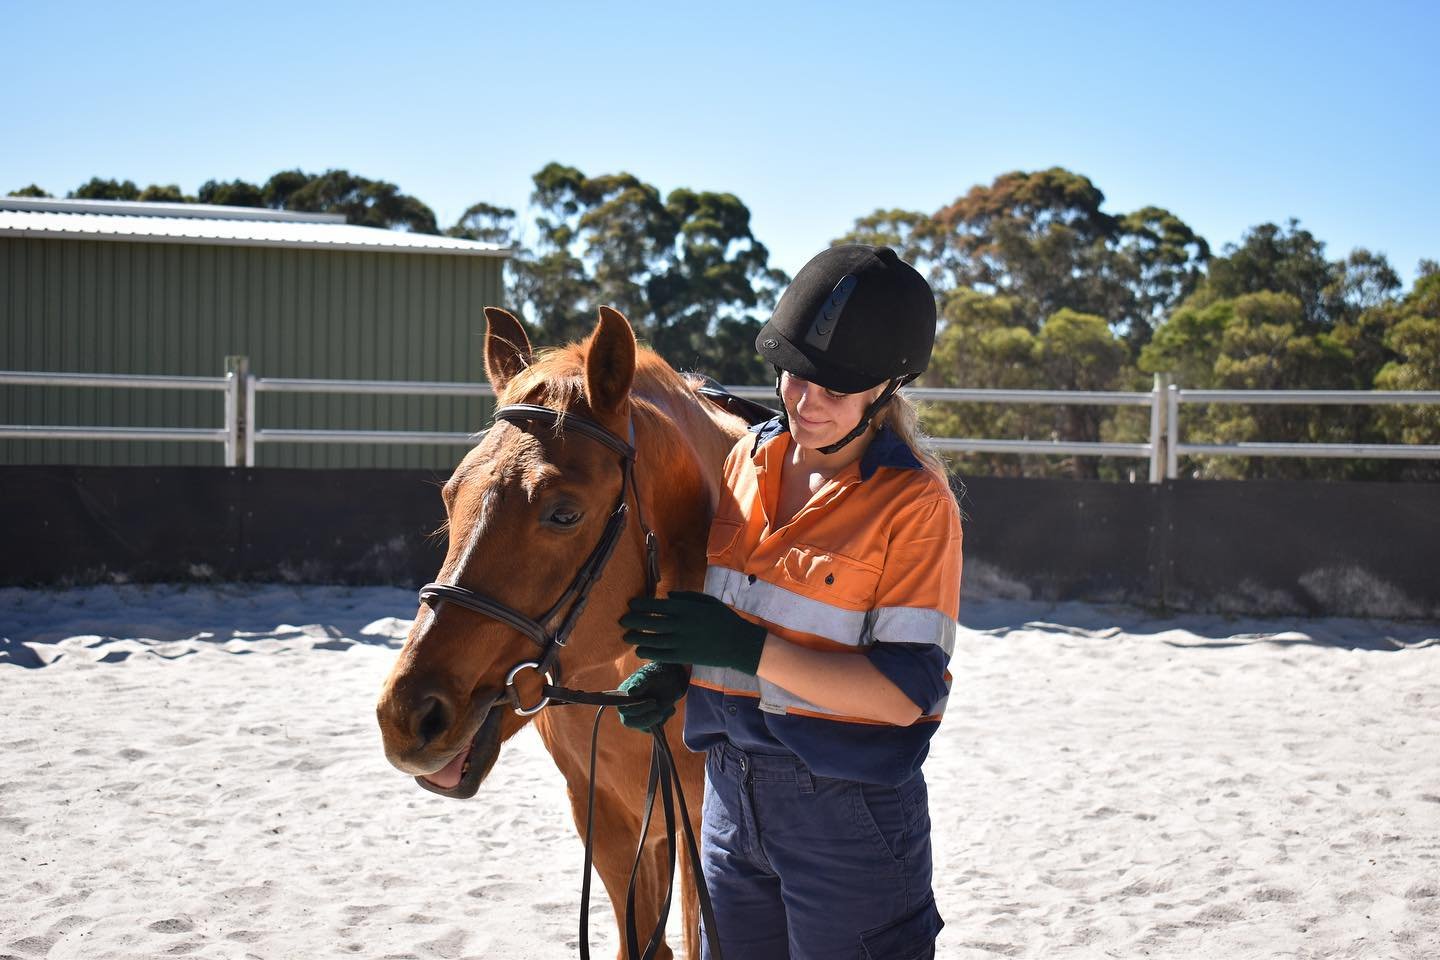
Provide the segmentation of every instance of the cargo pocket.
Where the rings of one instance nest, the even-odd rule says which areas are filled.
[[[861,934],[862,956],[868,960],[933,960],[935,953],[935,940],[944,925],[932,896],[914,913],[900,920]]]
[[[798,544],[788,550],[782,560],[782,568],[785,578],[803,589],[805,595],[823,600],[830,600],[852,606],[868,606],[874,598],[880,575],[880,569],[813,545]]]

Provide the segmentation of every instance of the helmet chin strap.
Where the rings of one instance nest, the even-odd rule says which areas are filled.
[[[823,447],[818,448],[819,452],[826,455],[835,453],[863,434],[869,427],[873,418],[890,399],[904,382],[905,378],[897,378],[890,381],[882,392],[866,409],[856,426],[847,434],[839,440]]]
[[[781,389],[781,381],[783,373],[779,366],[773,366],[775,373],[775,395],[780,400],[779,409],[779,419],[786,432],[789,432],[788,412],[785,406]]]
[[[865,410],[856,426],[847,434],[839,440],[823,447],[817,448],[820,453],[829,455],[838,451],[863,434],[869,427],[873,419],[896,392],[909,378],[901,378],[890,380],[880,395]],[[782,370],[775,365],[776,378],[775,383],[775,395],[781,399],[779,419],[787,432],[789,431],[788,412],[784,404],[781,389]]]

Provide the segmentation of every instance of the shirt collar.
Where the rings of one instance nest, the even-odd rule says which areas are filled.
[[[900,436],[887,426],[881,426],[860,460],[860,475],[862,480],[867,480],[881,467],[888,467],[898,469],[923,469],[923,464]]]
[[[788,432],[788,425],[782,416],[778,416],[752,425],[747,430],[756,435],[751,454],[752,459],[756,457],[761,446],[781,434]]]
[[[887,426],[881,426],[858,463],[860,480],[867,480],[881,467],[900,469],[923,469],[923,464],[900,436]],[[752,426],[748,429],[756,435],[751,454],[752,460],[758,456],[761,447],[781,434],[788,432],[788,426],[782,417],[776,417]]]

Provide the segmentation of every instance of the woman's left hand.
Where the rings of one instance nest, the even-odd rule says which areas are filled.
[[[704,665],[729,668],[753,675],[757,672],[767,634],[764,628],[745,619],[720,600],[704,593],[688,591],[673,591],[665,598],[635,598],[630,601],[628,613],[618,621],[627,630],[622,639],[636,646],[636,654],[642,658],[662,662]]]

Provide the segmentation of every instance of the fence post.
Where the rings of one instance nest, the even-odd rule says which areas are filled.
[[[250,467],[255,467],[257,463],[255,448],[258,430],[257,397],[256,377],[252,374],[247,376],[245,385],[246,407],[249,417],[245,434],[246,464]]]
[[[237,392],[237,379],[233,373],[227,372],[225,389],[223,399],[223,424],[225,432],[223,455],[224,466],[229,468],[236,467],[238,443],[237,416],[238,403]]]
[[[1149,483],[1160,483],[1165,476],[1165,469],[1168,462],[1167,454],[1169,434],[1168,422],[1166,416],[1170,373],[1156,373],[1154,376],[1151,403],[1151,418],[1150,441],[1151,449]]]
[[[227,390],[227,427],[229,434],[226,444],[226,467],[248,466],[250,459],[246,439],[249,432],[250,412],[248,408],[246,384],[249,378],[248,355],[231,355],[225,357],[225,368],[229,382]]]
[[[1167,431],[1168,435],[1166,477],[1172,480],[1178,478],[1178,446],[1180,442],[1180,425],[1179,421],[1180,399],[1179,386],[1172,384],[1168,386],[1167,408]]]

